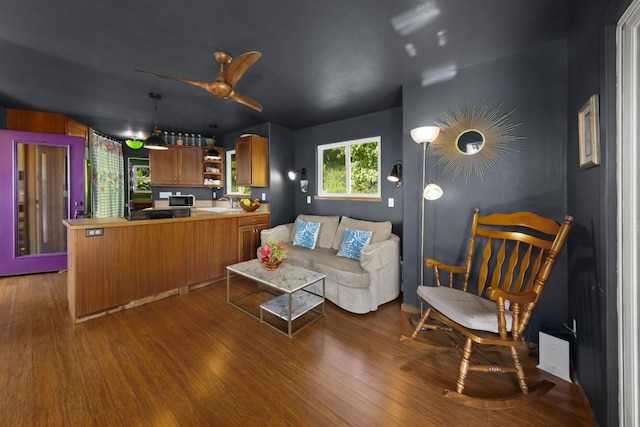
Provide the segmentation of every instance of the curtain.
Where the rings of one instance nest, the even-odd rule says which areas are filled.
[[[93,164],[93,174],[92,178],[93,190],[93,195],[94,217],[98,218],[111,217],[124,217],[124,194],[125,190],[124,175],[124,164],[123,159],[122,144],[114,140],[92,131],[91,157]]]

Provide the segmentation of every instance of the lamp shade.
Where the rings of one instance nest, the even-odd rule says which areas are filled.
[[[147,138],[144,142],[144,143],[143,147],[148,149],[159,150],[166,150],[168,149],[166,141],[161,137],[158,135],[154,134]]]
[[[388,176],[387,179],[392,182],[397,182],[401,181],[402,177],[401,165],[397,162],[393,167],[391,172]]]
[[[436,184],[432,182],[431,182],[426,185],[424,189],[423,194],[424,199],[431,200],[436,200],[440,198],[443,194],[443,191],[441,187]]]
[[[434,141],[437,137],[440,131],[440,128],[436,126],[424,126],[415,128],[410,131],[411,136],[413,140],[417,143],[429,143]]]
[[[305,176],[307,172],[306,168],[301,168],[301,169],[296,171],[292,170],[288,172],[288,176],[291,181],[295,180],[298,175],[303,176]]]
[[[219,151],[215,148],[210,148],[212,149],[207,150],[205,154],[205,160],[221,160],[221,155]]]

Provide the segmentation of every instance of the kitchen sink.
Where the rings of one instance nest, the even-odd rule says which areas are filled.
[[[235,212],[240,212],[243,210],[240,208],[220,207],[199,207],[198,210],[212,212],[220,213]]]
[[[179,208],[173,209],[169,209],[147,209],[135,211],[130,211],[128,219],[131,220],[143,220],[164,219],[173,218],[190,217],[190,208]]]

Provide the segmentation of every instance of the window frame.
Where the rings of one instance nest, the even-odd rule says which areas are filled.
[[[371,136],[371,137],[349,140],[326,144],[317,145],[317,161],[316,176],[318,184],[316,198],[323,199],[335,199],[342,200],[346,199],[353,200],[378,201],[382,200],[382,172],[381,168],[382,158],[382,151],[381,136]],[[343,147],[346,148],[345,159],[350,158],[351,150],[351,146],[364,144],[377,142],[377,189],[376,193],[366,194],[355,194],[351,193],[351,180],[346,178],[351,176],[351,162],[345,162],[346,172],[345,177],[346,193],[328,193],[323,190],[323,153],[325,150]]]
[[[251,187],[237,187],[238,191],[233,192],[233,173],[235,168],[232,168],[232,157],[237,152],[234,150],[227,150],[225,153],[225,173],[226,193],[224,194],[231,195],[246,195],[251,194]]]

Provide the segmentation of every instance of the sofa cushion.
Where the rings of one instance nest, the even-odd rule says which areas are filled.
[[[296,226],[296,230],[295,235],[293,241],[293,245],[302,246],[311,249],[315,248],[321,224],[318,222],[310,222],[302,220],[298,220]]]
[[[317,242],[317,247],[324,248],[331,248],[333,243],[335,234],[339,223],[339,216],[328,216],[306,215],[300,214],[296,219],[293,227],[292,227],[290,240],[293,242],[295,235],[298,221],[303,220],[309,222],[317,222],[321,224]],[[337,251],[338,247],[335,248]]]
[[[350,258],[357,260],[360,260],[360,255],[362,248],[370,242],[373,232],[369,230],[358,230],[346,229],[344,233],[344,238],[337,255]]]
[[[357,230],[367,230],[373,232],[370,243],[378,243],[389,239],[392,231],[391,222],[387,221],[381,222],[377,222],[358,220],[343,216],[337,228],[333,242],[333,248],[337,250],[341,247],[343,241],[344,233],[347,228]]]
[[[338,252],[331,248],[321,248],[317,247],[313,250],[299,246],[290,246],[286,261],[294,265],[308,269],[325,275],[332,280],[346,286],[356,288],[367,288],[371,286],[371,278],[369,273],[360,267],[359,261],[348,258],[336,256]]]

